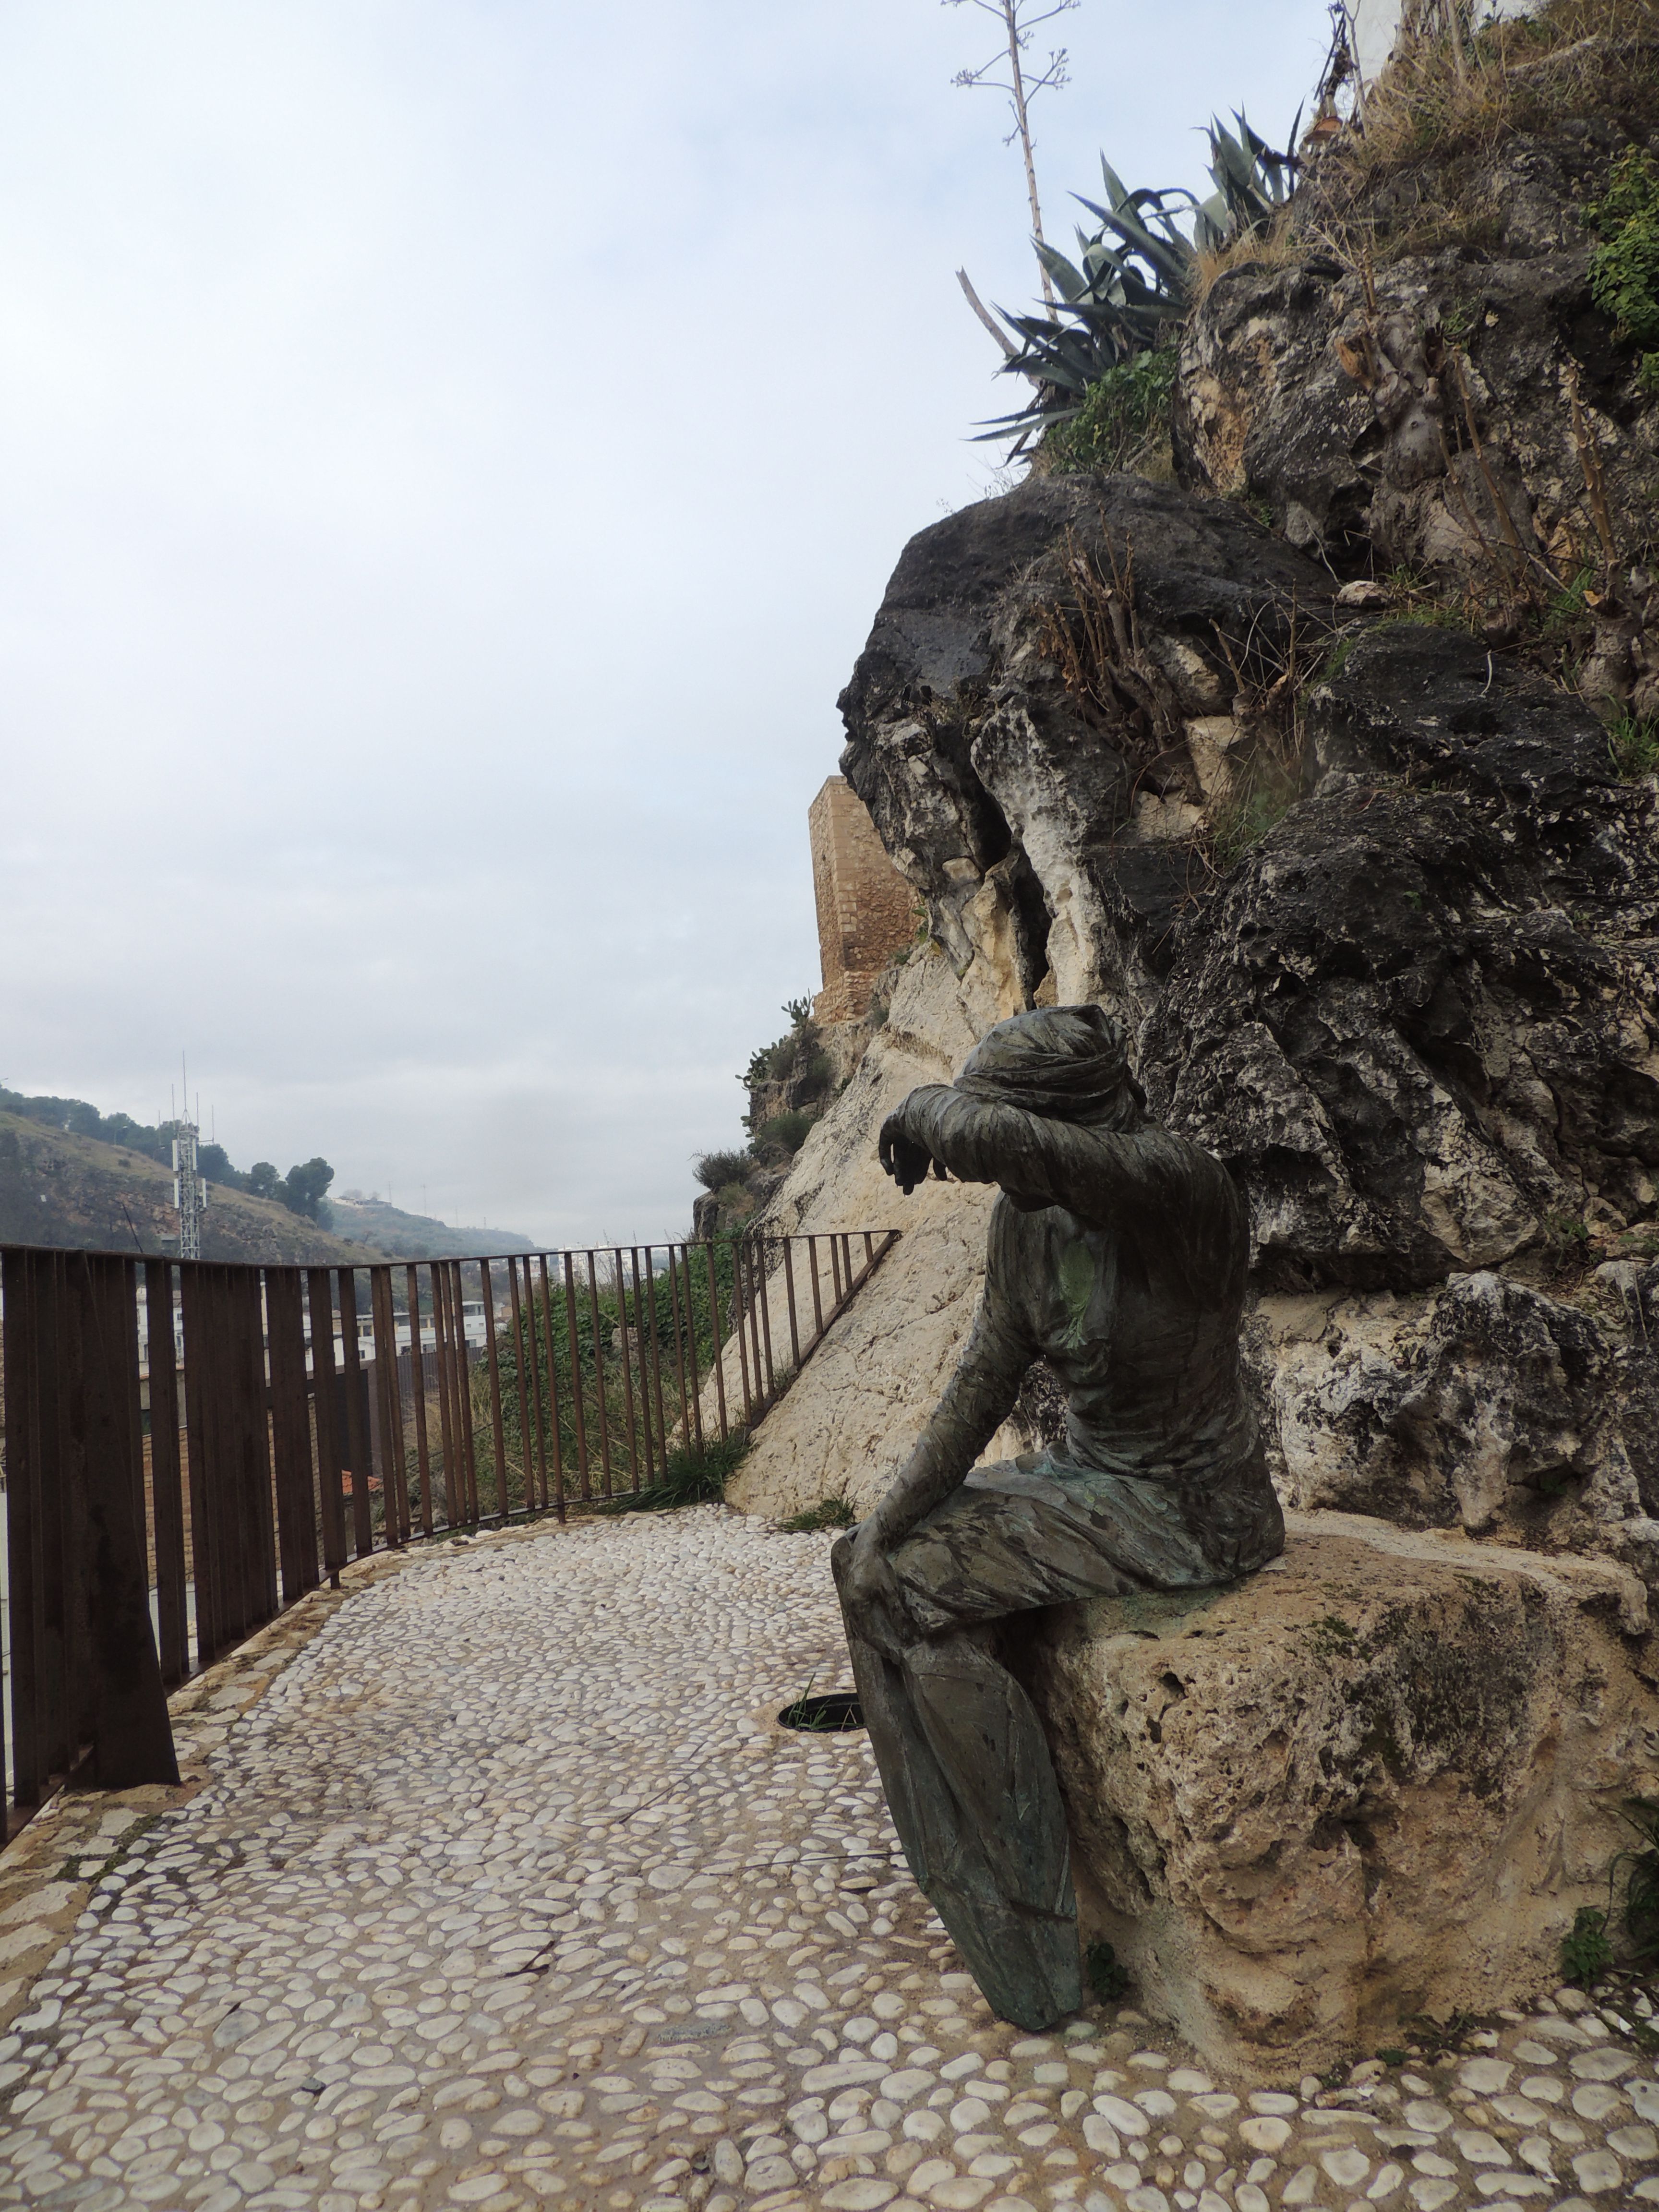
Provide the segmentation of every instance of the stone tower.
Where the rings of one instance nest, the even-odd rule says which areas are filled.
[[[809,828],[823,988],[814,1001],[813,1018],[820,1024],[860,1019],[869,1009],[875,982],[888,963],[915,935],[917,896],[889,860],[864,805],[844,778],[834,775],[825,781],[809,809]]]

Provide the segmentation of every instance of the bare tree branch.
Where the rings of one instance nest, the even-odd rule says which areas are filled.
[[[1002,349],[1006,358],[1014,359],[1018,350],[1006,333],[983,305],[964,269],[960,269],[955,273],[973,311]]]
[[[1015,121],[1006,143],[1018,137],[1021,144],[1035,240],[1039,247],[1045,244],[1030,124],[1030,103],[1043,90],[1061,88],[1067,80],[1067,57],[1064,48],[1052,51],[1042,75],[1028,81],[1022,59],[1034,28],[1081,4],[1079,0],[1057,0],[1037,14],[1027,14],[1028,0],[971,0],[971,4],[1000,20],[1005,28],[1010,79],[1006,81],[991,74],[1002,64],[1000,53],[975,69],[961,70],[951,82],[963,88],[999,89],[1009,98]],[[1041,267],[1042,289],[1050,318],[1057,320],[1054,290],[1046,265]],[[945,5],[962,5],[963,0],[945,0]]]

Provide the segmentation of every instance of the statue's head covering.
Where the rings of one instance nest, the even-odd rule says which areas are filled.
[[[971,1098],[1018,1107],[1036,1115],[1089,1127],[1120,1128],[1136,1120],[1145,1107],[1145,1093],[1130,1070],[1122,1026],[1116,1018],[1096,1004],[1026,1011],[994,1027],[970,1054],[954,1087]]]

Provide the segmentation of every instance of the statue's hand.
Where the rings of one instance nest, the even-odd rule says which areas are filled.
[[[902,1109],[889,1115],[883,1123],[878,1139],[878,1158],[884,1171],[896,1181],[906,1196],[927,1176],[932,1160],[929,1152],[906,1133]]]
[[[917,1639],[901,1584],[868,1522],[837,1542],[832,1553],[832,1564],[848,1632],[896,1663]]]

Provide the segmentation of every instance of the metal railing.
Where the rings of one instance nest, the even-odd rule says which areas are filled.
[[[434,1534],[637,1495],[662,1481],[676,1454],[699,1454],[764,1415],[897,1237],[873,1231],[312,1267],[188,1261],[0,1246],[0,1423],[4,1480],[1,1742],[11,1804],[27,1812],[85,1759],[101,1787],[177,1778],[165,1694],[355,1559]]]

